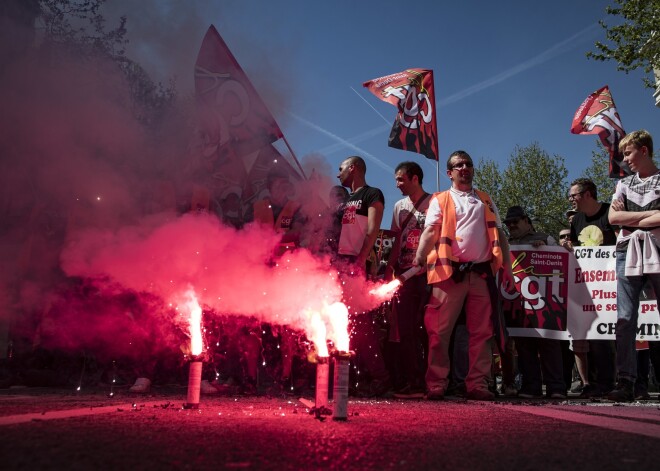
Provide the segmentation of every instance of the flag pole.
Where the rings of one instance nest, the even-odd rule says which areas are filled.
[[[282,138],[286,146],[291,154],[299,169],[303,177],[303,179],[307,180],[307,178],[304,171],[295,154],[287,139],[286,138],[282,132]]]

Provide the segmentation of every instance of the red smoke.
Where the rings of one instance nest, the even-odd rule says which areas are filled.
[[[0,118],[0,249],[0,321],[12,322],[12,337],[24,336],[28,347],[40,346],[71,350],[84,349],[108,360],[129,353],[133,356],[152,356],[162,347],[179,345],[187,339],[172,324],[187,332],[187,325],[181,324],[174,306],[190,286],[208,312],[258,317],[265,322],[284,324],[310,332],[309,309],[321,311],[324,304],[342,300],[342,287],[326,258],[315,257],[305,249],[284,255],[274,266],[269,262],[279,236],[251,226],[240,232],[222,225],[214,215],[176,215],[187,210],[198,173],[208,177],[206,168],[189,168],[195,161],[188,152],[192,136],[190,100],[179,100],[170,107],[149,109],[160,120],[146,122],[131,92],[131,85],[112,58],[86,57],[83,61],[47,44],[41,45],[26,43],[19,54],[5,54],[8,43],[0,43],[0,98],[4,106]],[[317,234],[329,223],[323,200],[334,180],[318,155],[305,166],[310,181],[302,182],[297,195]],[[373,308],[379,302],[367,296],[369,285],[356,276],[344,296],[355,312]]]
[[[149,228],[142,226],[129,226],[116,231],[89,230],[76,233],[62,253],[62,267],[69,276],[92,277],[107,276],[129,290],[152,293],[168,302],[173,302],[192,286],[201,304],[217,312],[259,317],[263,321],[275,324],[286,324],[309,332],[311,321],[305,313],[306,309],[321,311],[324,302],[331,303],[341,299],[341,289],[326,260],[313,257],[306,249],[285,254],[274,266],[268,263],[280,237],[274,233],[253,225],[239,231],[224,226],[212,215],[191,213]]]

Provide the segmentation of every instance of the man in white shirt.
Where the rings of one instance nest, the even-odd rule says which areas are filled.
[[[464,305],[466,314],[466,326],[469,333],[469,371],[465,380],[468,399],[481,400],[494,400],[494,394],[488,390],[491,376],[493,326],[492,317],[493,307],[491,299],[496,299],[495,276],[501,268],[501,284],[506,288],[514,285],[508,244],[496,206],[487,194],[473,188],[474,167],[471,157],[464,151],[457,151],[451,154],[447,162],[447,174],[452,182],[451,188],[447,191],[434,194],[427,214],[425,226],[415,258],[415,265],[428,265],[428,281],[432,286],[432,295],[425,312],[425,324],[429,339],[429,356],[426,376],[427,400],[443,400],[447,386],[450,363],[448,352],[450,337],[455,323]]]

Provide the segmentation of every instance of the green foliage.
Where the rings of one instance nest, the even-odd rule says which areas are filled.
[[[605,12],[618,18],[620,24],[609,26],[603,21],[599,22],[606,32],[606,37],[609,44],[598,42],[595,45],[599,52],[588,52],[587,57],[602,61],[613,60],[617,62],[617,70],[623,71],[627,73],[641,67],[648,76],[643,78],[645,85],[650,88],[654,88],[654,80],[648,77],[653,73],[653,67],[660,68],[660,0],[615,0],[617,6],[608,6]]]
[[[80,57],[87,58],[102,54],[114,58],[124,55],[126,42],[126,17],[121,17],[119,24],[115,29],[106,30],[105,25],[106,21],[99,11],[106,0],[39,0],[41,13],[38,22],[39,28],[43,31],[49,42],[57,44]]]
[[[516,146],[505,169],[502,172],[494,161],[481,159],[475,173],[475,186],[491,195],[503,218],[508,208],[515,205],[523,206],[532,219],[536,230],[548,233],[556,238],[559,230],[567,225],[565,213],[569,206],[566,196],[568,187],[567,178],[568,173],[563,157],[556,155],[552,157],[535,142],[525,147]]]
[[[63,52],[80,60],[90,61],[93,67],[98,59],[111,61],[123,72],[131,97],[132,114],[145,126],[153,128],[164,118],[166,113],[176,102],[176,89],[173,81],[166,86],[161,83],[154,83],[146,72],[139,64],[125,56],[127,17],[121,17],[117,26],[113,29],[106,29],[106,20],[99,11],[107,0],[39,0],[40,12],[37,23],[45,36],[44,46],[53,57]]]
[[[580,175],[593,181],[597,188],[599,201],[610,202],[614,193],[616,181],[609,177],[609,152],[598,139],[596,142],[597,150],[592,151],[591,165]]]

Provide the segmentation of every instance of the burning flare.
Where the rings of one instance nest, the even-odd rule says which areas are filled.
[[[394,294],[401,285],[401,281],[399,279],[395,279],[385,284],[383,284],[369,291],[369,294],[374,296],[379,299],[383,301],[387,301],[391,299]]]
[[[317,356],[322,357],[328,357],[329,355],[326,339],[326,326],[320,314],[314,311],[311,315],[311,339],[316,348]]]
[[[370,294],[383,301],[387,301],[390,300],[399,287],[406,281],[424,270],[424,267],[418,266],[413,266],[395,279],[385,284],[379,286],[369,291]]]
[[[338,351],[345,352],[349,351],[348,315],[348,309],[344,303],[336,302],[325,308],[332,328],[332,332],[330,337]]]
[[[191,341],[191,354],[194,356],[200,355],[203,350],[203,344],[201,328],[202,309],[198,302],[197,298],[193,289],[191,288],[184,294],[184,303],[189,313],[189,330]]]

